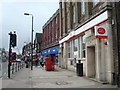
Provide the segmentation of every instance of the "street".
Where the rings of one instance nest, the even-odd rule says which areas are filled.
[[[116,86],[113,86],[108,84],[104,84],[104,85],[95,81],[89,79],[85,77],[80,77],[76,76],[76,73],[72,71],[70,71],[56,67],[56,70],[54,71],[47,71],[43,69],[42,69],[38,66],[39,67],[34,67],[32,71],[28,68],[24,68],[12,75],[11,74],[11,79],[6,78],[8,77],[3,77],[2,82],[2,88],[116,88]]]

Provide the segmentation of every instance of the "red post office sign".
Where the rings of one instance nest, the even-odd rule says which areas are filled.
[[[104,38],[102,39],[107,38],[108,38],[107,31],[105,27],[101,26],[95,26],[95,38]]]

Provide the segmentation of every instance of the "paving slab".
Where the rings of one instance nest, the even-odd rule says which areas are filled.
[[[117,88],[117,87],[112,85],[106,84],[104,85],[98,82],[96,82],[85,77],[78,77],[75,72],[64,69],[58,69],[54,71],[46,71],[46,70],[39,67],[39,66],[37,67],[33,67],[33,70],[31,70],[28,68],[24,68],[17,72],[11,76],[11,79],[5,78],[2,79],[2,87],[5,88]]]

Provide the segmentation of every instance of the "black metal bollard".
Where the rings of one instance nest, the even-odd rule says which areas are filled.
[[[15,72],[17,72],[17,63],[16,61]]]
[[[118,71],[117,74],[117,85],[120,89],[120,73]]]
[[[22,69],[23,67],[23,63],[21,63]]]
[[[112,85],[116,85],[116,76],[115,72],[112,73],[113,79]]]
[[[24,67],[22,62],[22,69]]]
[[[14,72],[14,63],[12,63],[12,75]]]
[[[21,70],[22,68],[22,62],[21,64]]]
[[[19,62],[18,64],[18,72],[19,70]]]
[[[21,68],[21,62],[20,64],[20,70]]]
[[[21,70],[22,68],[22,62],[21,64]]]

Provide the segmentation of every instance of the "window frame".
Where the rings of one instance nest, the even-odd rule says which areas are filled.
[[[101,0],[93,0],[92,4],[94,8],[100,1]]]
[[[71,50],[70,47],[71,49],[71,42],[69,42],[71,41],[67,42],[67,50],[68,54],[67,52],[68,58],[71,58],[71,52],[70,54]]]
[[[72,9],[73,15],[72,16],[73,24],[76,23],[76,10],[75,5],[76,4],[72,5]]]
[[[73,45],[74,49],[73,51],[75,52],[79,50],[78,39],[79,38],[75,38],[73,41]],[[75,46],[76,48],[76,49],[75,51]],[[77,40],[76,42],[74,41]],[[78,45],[76,46],[74,45]]]
[[[85,4],[84,0],[82,0],[82,2],[80,4],[81,11],[81,15],[84,16],[85,14]]]
[[[82,37],[82,58],[86,58],[86,53],[85,42],[86,36],[84,34]]]

